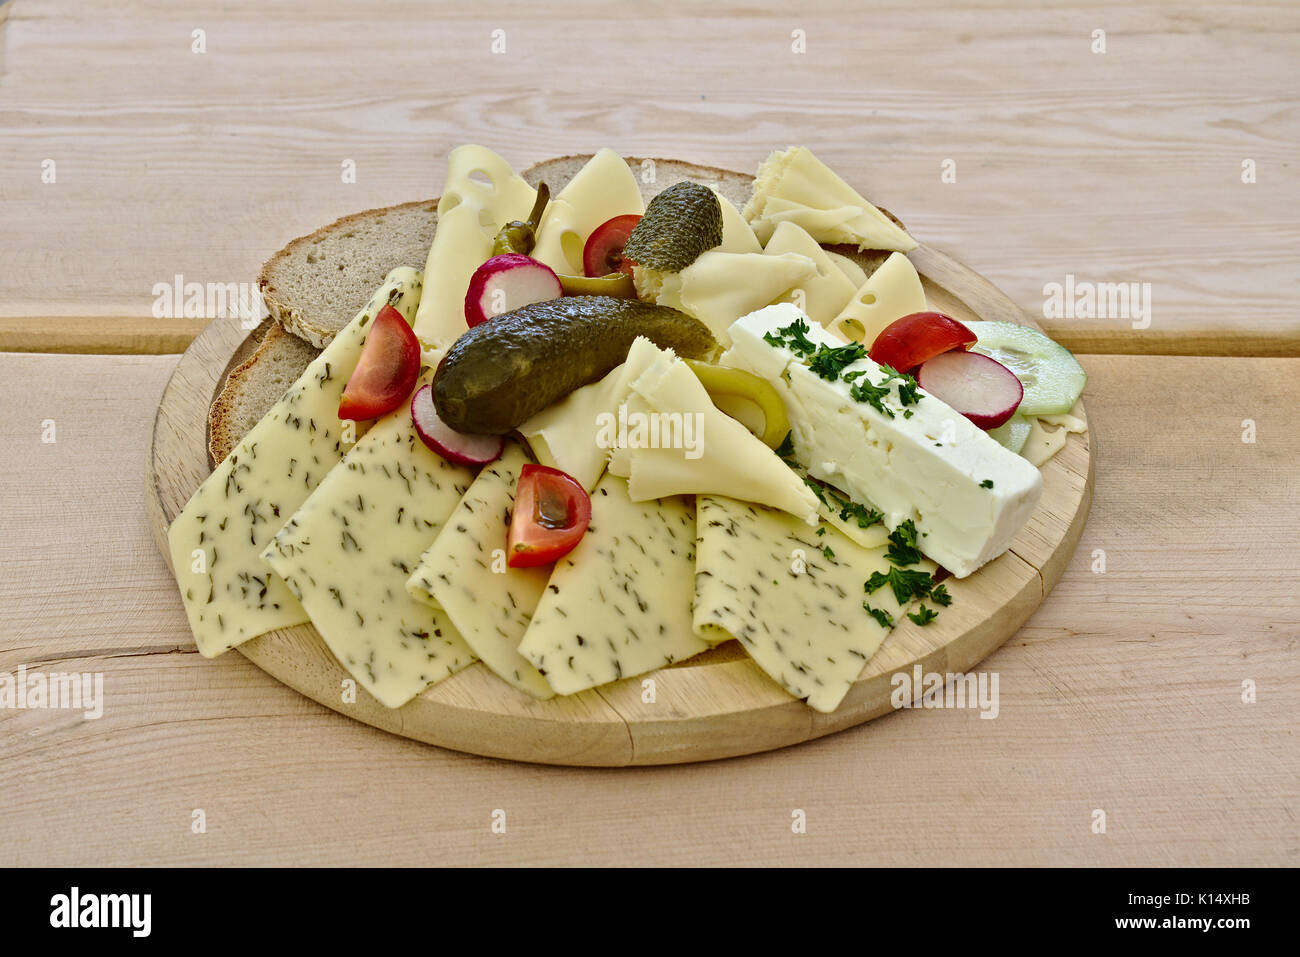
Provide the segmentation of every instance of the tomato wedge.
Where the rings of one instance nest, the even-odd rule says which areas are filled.
[[[585,244],[583,254],[584,275],[593,279],[621,271],[631,276],[633,263],[623,258],[623,249],[631,233],[641,218],[640,214],[627,214],[614,217],[597,227],[590,235]]]
[[[419,374],[420,362],[420,346],[417,337],[400,312],[386,304],[375,318],[363,346],[360,358],[342,394],[338,412],[340,419],[365,420],[377,418],[399,407],[412,392]]]
[[[552,563],[571,551],[583,537],[589,525],[591,513],[590,498],[582,486],[571,476],[560,470],[528,463],[521,470],[517,485],[508,539],[508,566],[513,567],[533,567]]]
[[[949,316],[936,312],[919,312],[897,319],[881,331],[869,349],[869,358],[880,364],[887,365],[900,372],[910,372],[930,358],[957,348],[967,349],[977,341],[977,337],[969,328]]]

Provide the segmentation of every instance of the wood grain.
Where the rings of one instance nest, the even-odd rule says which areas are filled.
[[[1058,585],[1020,630],[980,667],[1000,675],[1000,713],[990,721],[969,710],[909,710],[792,749],[707,764],[612,770],[530,766],[442,751],[346,719],[285,687],[236,654],[209,662],[194,652],[173,581],[148,532],[139,473],[158,400],[176,357],[0,356],[0,402],[18,412],[0,421],[9,466],[0,475],[7,511],[0,543],[0,671],[35,665],[105,674],[105,714],[96,722],[62,711],[0,711],[0,760],[6,773],[5,812],[0,818],[0,864],[428,864],[1179,865],[1300,864],[1293,810],[1300,795],[1300,762],[1293,744],[1300,703],[1300,511],[1292,478],[1300,447],[1291,412],[1300,400],[1300,360],[1085,356],[1091,424],[1102,442],[1092,517]],[[1108,814],[1108,833],[1091,833],[1091,813],[1100,807]],[[810,817],[807,835],[790,834],[795,807]],[[41,422],[58,422],[58,443],[40,443]],[[1243,704],[1241,685],[1248,678],[1258,685],[1258,702]],[[489,830],[494,809],[507,811],[507,834]],[[207,833],[190,832],[195,808],[206,811]],[[1256,422],[1256,443],[1242,443],[1242,422]]]
[[[922,241],[956,255],[1003,288],[1022,311],[1042,318],[1045,284],[1065,281],[1151,283],[1151,324],[1143,330],[1126,318],[1047,320],[1050,333],[1075,351],[1287,355],[1300,354],[1296,258],[1300,185],[1291,168],[1300,138],[1294,91],[1300,83],[1300,7],[1282,2],[1023,5],[1006,0],[935,4],[826,2],[792,9],[726,2],[700,7],[679,2],[568,7],[486,2],[467,7],[400,2],[385,17],[328,4],[231,2],[196,10],[138,0],[112,8],[20,0],[4,27],[6,55],[0,89],[0,189],[7,227],[0,237],[0,315],[149,317],[157,281],[250,282],[270,251],[342,213],[439,194],[446,150],[459,142],[483,141],[521,168],[538,159],[608,145],[626,154],[667,156],[750,170],[773,148],[803,141],[864,192],[897,212]],[[603,72],[598,91],[589,82],[591,50],[629,69]],[[191,53],[194,29],[206,29],[206,54]],[[1108,34],[1105,54],[1090,52],[1098,28]],[[656,64],[654,95],[646,95],[645,64]],[[356,161],[356,183],[342,182],[343,161]],[[791,51],[795,29],[805,31],[807,53]],[[490,52],[496,29],[505,30],[506,52]],[[41,182],[46,159],[56,162],[57,182]],[[1241,182],[1246,159],[1256,163],[1256,183]],[[384,55],[358,57],[357,36]],[[956,182],[942,180],[944,160],[955,161]],[[176,333],[171,320],[156,320],[161,337]]]
[[[399,710],[386,709],[360,691],[357,703],[343,702],[339,691],[347,676],[311,625],[284,629],[240,646],[240,652],[262,668],[314,700],[383,729],[455,750],[540,763],[615,766],[703,761],[787,746],[890,713],[893,676],[920,664],[927,670],[961,673],[971,669],[1017,629],[1056,582],[1082,532],[1091,499],[1090,436],[1070,436],[1066,452],[1044,466],[1044,501],[1007,554],[966,579],[948,583],[954,606],[925,628],[905,619],[895,627],[834,714],[820,717],[787,695],[750,660],[725,649],[567,699],[536,702],[497,679],[481,663],[429,689]],[[147,510],[161,552],[167,555],[166,529],[210,470],[204,421],[234,356],[246,351],[248,337],[235,322],[222,319],[205,330],[181,359],[159,405],[149,457]],[[1017,308],[989,282],[950,258],[923,246],[911,254],[926,284],[928,299],[961,320],[1014,316]],[[643,704],[639,698],[644,677],[667,686],[668,701]]]

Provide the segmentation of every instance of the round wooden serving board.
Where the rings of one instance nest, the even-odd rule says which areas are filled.
[[[571,696],[538,701],[504,683],[479,662],[432,687],[398,710],[386,709],[361,689],[354,705],[340,701],[341,683],[348,677],[310,624],[279,630],[243,643],[238,650],[256,665],[293,689],[350,717],[409,738],[465,752],[544,764],[614,766],[685,763],[777,749],[858,725],[891,711],[891,677],[897,672],[967,672],[1014,634],[1059,579],[1077,544],[1089,511],[1093,474],[1090,434],[1070,435],[1066,447],[1043,467],[1045,488],[1040,505],[1007,553],[964,580],[947,580],[954,601],[932,624],[921,628],[904,617],[870,661],[836,712],[821,714],[789,696],[753,664],[734,641],[675,666]],[[255,339],[235,318],[212,322],[184,353],[162,396],[150,444],[148,502],[151,525],[165,557],[166,529],[210,470],[205,427],[209,407],[229,368],[247,356]],[[1026,317],[1009,299],[981,276],[936,250],[923,246],[908,254],[923,278],[932,307],[961,319],[998,319],[1026,323]],[[655,703],[643,703],[642,681],[646,676],[655,680]]]

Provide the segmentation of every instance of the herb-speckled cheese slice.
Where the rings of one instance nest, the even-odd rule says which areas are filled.
[[[373,426],[290,519],[263,553],[263,560],[289,583],[332,653],[366,690],[387,707],[398,708],[428,686],[469,665],[475,657],[444,613],[412,597],[405,588],[419,556],[431,543],[474,477],[465,467],[448,463],[423,444],[413,429],[409,409],[405,404]],[[420,377],[421,386],[432,377],[427,370]]]
[[[507,564],[507,538],[518,477],[523,465],[533,460],[521,444],[511,441],[500,459],[482,468],[407,582],[407,590],[416,598],[442,609],[472,650],[498,677],[540,700],[551,697],[554,693],[537,669],[516,651],[546,586],[550,571],[548,567],[510,568]]]
[[[888,572],[886,549],[865,550],[827,524],[823,535],[784,512],[721,497],[698,497],[694,626],[700,638],[714,642],[736,637],[757,665],[794,697],[806,699],[809,706],[821,712],[833,712],[889,632],[863,608],[864,599],[897,621],[903,612],[887,585],[866,596],[863,583],[875,572]],[[933,573],[936,565],[926,561],[908,568]]]
[[[643,503],[632,503],[624,479],[606,473],[593,492],[591,526],[575,549],[557,562],[518,651],[538,668],[556,693],[571,694],[658,668],[705,651],[710,645],[693,634],[690,603],[694,565],[695,512],[690,498],[677,497]]]
[[[355,319],[343,329],[195,492],[167,531],[172,563],[198,650],[210,658],[269,630],[307,622],[307,614],[279,577],[269,572],[258,557],[265,546],[346,452],[338,410],[341,394],[358,361],[371,319],[389,302],[410,322],[421,296],[421,272],[404,266],[393,270]]]

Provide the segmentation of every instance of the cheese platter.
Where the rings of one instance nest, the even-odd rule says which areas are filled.
[[[234,648],[273,677],[333,710],[399,735],[470,753],[538,763],[601,766],[686,763],[777,749],[861,724],[898,708],[899,675],[967,673],[1015,632],[1060,578],[1086,523],[1094,473],[1080,367],[989,281],[909,233],[800,146],[772,154],[755,176],[604,151],[515,172],[482,146],[453,150],[441,199],[375,213],[390,231],[407,214],[428,230],[428,260],[368,254],[368,274],[318,235],[297,241],[309,260],[364,274],[369,300],[330,327],[263,272],[272,318],[252,333],[233,320],[214,320],[183,355],[161,399],[149,452],[148,501],[151,525],[175,575],[198,648],[210,658]],[[236,424],[228,411],[251,379],[267,397]],[[294,361],[263,358],[280,339],[293,341]],[[351,216],[330,236],[360,231]]]

